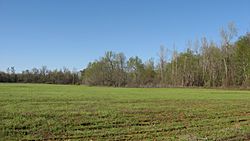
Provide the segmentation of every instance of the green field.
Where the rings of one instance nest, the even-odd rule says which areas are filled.
[[[250,140],[250,91],[236,90],[198,89],[178,88],[116,88],[96,87],[57,85],[33,84],[0,84],[0,139],[5,140],[103,140]]]

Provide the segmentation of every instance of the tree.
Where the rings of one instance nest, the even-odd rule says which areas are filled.
[[[48,73],[47,66],[42,66],[40,70],[40,76],[41,74],[40,79],[41,84],[42,83],[45,83],[47,78],[46,77]]]
[[[105,82],[104,72],[105,73],[104,67],[104,63],[102,62],[96,61],[92,63],[89,63],[87,68],[84,71],[84,76],[85,84],[92,85],[103,85],[107,84]]]
[[[237,73],[237,84],[240,85],[245,86],[249,86],[250,82],[250,35],[249,33],[245,36],[243,36],[239,38],[239,39],[236,43],[236,55]]]
[[[203,48],[203,52],[202,56],[203,60],[203,81],[205,86],[208,87],[212,87],[221,86],[222,84],[221,79],[222,81],[223,68],[220,66],[223,66],[223,62],[220,61],[223,59],[221,54],[221,50],[217,47],[215,43],[211,42],[210,44],[207,44],[207,47]]]
[[[113,52],[109,51],[110,52],[106,52],[104,56],[101,59],[89,64],[87,68],[84,71],[84,77],[86,84],[95,85],[115,86],[125,86],[126,84],[127,75],[126,72],[126,58],[124,54],[123,53],[119,53],[117,54]]]
[[[144,71],[144,66],[141,59],[137,56],[135,57],[130,57],[127,63],[128,69],[128,74],[129,78],[128,82],[129,86],[138,87],[142,84],[142,78]]]
[[[165,84],[166,80],[165,75],[166,72],[165,71],[167,60],[166,62],[166,57],[167,51],[163,45],[160,46],[159,57],[159,59],[160,63],[159,61],[160,76],[160,82],[164,84]]]
[[[169,83],[173,86],[177,86],[178,83],[176,79],[177,79],[178,75],[178,58],[177,60],[178,54],[176,50],[175,43],[173,46],[172,58],[171,65],[171,83]]]
[[[237,29],[235,27],[234,23],[229,23],[228,25],[228,29],[223,29],[221,30],[222,46],[222,50],[223,60],[225,75],[223,82],[224,86],[226,87],[230,85],[230,82],[232,82],[232,80],[230,80],[230,76],[229,76],[232,71],[230,66],[232,62],[231,63],[232,56],[234,52],[234,50],[233,46],[231,42],[233,38],[237,35]],[[233,78],[232,76],[231,78]]]
[[[156,73],[155,71],[154,62],[152,58],[147,61],[146,62],[144,66],[145,66],[144,75],[143,81],[144,80],[143,84],[148,87],[154,87],[156,82],[155,77],[156,79]]]
[[[115,68],[114,73],[113,73],[116,84],[115,82],[115,86],[125,86],[126,84],[126,82],[127,76],[125,71],[126,67],[126,58],[124,54],[122,53],[117,53],[119,54],[115,54]]]

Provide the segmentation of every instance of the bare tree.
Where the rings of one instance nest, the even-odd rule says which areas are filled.
[[[177,79],[176,81],[178,74],[178,61],[177,57],[178,53],[177,53],[175,44],[173,44],[172,58],[171,69],[172,67],[171,73],[172,71],[172,76],[171,74],[172,78],[171,76],[172,85],[176,86],[177,84]]]
[[[159,63],[160,71],[160,80],[164,85],[166,81],[165,78],[165,69],[167,61],[166,62],[167,49],[162,45],[161,44],[160,49],[158,56],[159,54],[159,59],[160,63],[159,61],[160,65]]]
[[[229,84],[229,68],[230,60],[230,56],[232,53],[232,48],[233,50],[231,43],[232,39],[237,36],[237,30],[234,23],[232,21],[230,24],[229,22],[227,29],[222,29],[220,33],[221,34],[222,42],[222,50],[223,60],[225,75],[224,82],[224,86],[228,86]]]

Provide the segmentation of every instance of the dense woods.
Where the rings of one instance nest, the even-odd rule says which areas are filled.
[[[157,61],[151,58],[144,62],[137,56],[128,58],[122,53],[117,53],[110,51],[105,53],[105,55],[98,60],[89,63],[87,67],[79,72],[69,70],[65,68],[60,70],[49,70],[45,67],[38,69],[26,70],[21,73],[15,73],[14,67],[12,67],[5,72],[0,72],[0,82],[11,82],[34,83],[67,84],[83,84],[95,86],[133,87],[203,87],[250,87],[250,34],[248,33],[235,40],[237,33],[236,29],[233,24],[229,24],[227,29],[221,30],[221,43],[219,44],[212,41],[208,41],[205,37],[193,43],[191,42],[188,43],[186,51],[182,52],[178,52],[175,47],[167,48],[161,45],[158,55]]]

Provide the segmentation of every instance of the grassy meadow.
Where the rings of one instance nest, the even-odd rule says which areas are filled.
[[[118,88],[96,87],[61,85],[31,84],[0,84],[0,140],[98,140],[194,140],[250,140],[250,91],[238,90],[204,89],[184,88]]]

